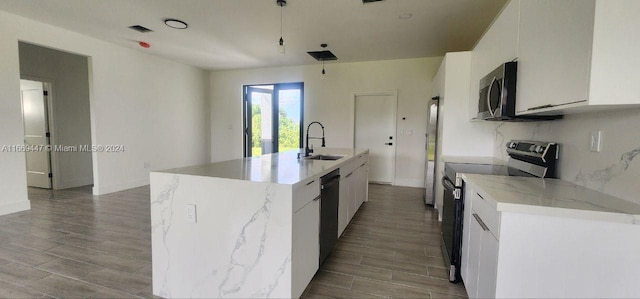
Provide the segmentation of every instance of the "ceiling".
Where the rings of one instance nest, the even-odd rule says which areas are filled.
[[[350,62],[440,56],[449,51],[470,50],[503,6],[506,0],[389,0],[363,5],[362,0],[288,0],[283,12],[286,54],[280,55],[277,44],[280,37],[280,9],[275,0],[118,0],[98,1],[76,0],[0,0],[0,9],[15,14],[128,47],[205,69],[216,70],[311,64],[318,63],[305,52],[321,50],[320,44],[325,43],[341,62]],[[178,30],[167,27],[162,21],[167,18],[176,18],[190,24],[187,30]],[[140,33],[127,28],[137,24],[153,29],[151,33]],[[138,44],[138,40],[151,43],[151,48],[143,49]],[[404,14],[413,14],[406,20],[399,17]]]

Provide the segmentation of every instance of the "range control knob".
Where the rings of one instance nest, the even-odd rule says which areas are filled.
[[[544,152],[545,148],[542,146],[539,145],[535,147],[535,153],[540,154],[542,154]]]
[[[508,142],[507,144],[507,148],[511,149],[515,149],[517,147],[517,143],[515,142]]]
[[[530,145],[529,150],[529,152],[535,153],[536,151],[536,146],[534,145]]]

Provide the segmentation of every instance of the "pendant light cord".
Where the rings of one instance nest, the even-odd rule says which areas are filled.
[[[283,5],[280,5],[281,9],[281,29],[280,27],[281,31],[281,38],[280,40],[282,43],[283,39]]]

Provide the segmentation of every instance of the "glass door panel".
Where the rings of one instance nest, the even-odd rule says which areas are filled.
[[[261,86],[261,88],[248,88],[249,104],[248,108],[251,116],[250,120],[251,126],[249,127],[250,147],[250,156],[259,156],[265,154],[273,153],[273,96],[273,86]],[[263,87],[271,87],[271,89],[265,88]]]
[[[286,89],[278,91],[278,152],[281,152],[300,149],[301,141],[301,117],[302,113],[301,96],[301,89]]]

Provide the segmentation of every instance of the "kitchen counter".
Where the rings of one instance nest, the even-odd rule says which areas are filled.
[[[524,177],[463,174],[462,176],[466,184],[472,185],[473,189],[485,198],[490,198],[489,203],[499,211],[508,212],[575,218],[591,220],[597,220],[640,225],[640,205],[577,185],[569,182],[556,179],[545,179]]]
[[[201,165],[157,171],[157,173],[161,173],[222,178],[258,182],[263,182],[281,184],[294,184],[317,176],[321,176],[330,172],[336,169],[342,164],[349,161],[355,157],[362,154],[368,153],[369,150],[333,148],[316,148],[311,155],[323,154],[328,155],[344,156],[343,158],[334,161],[326,160],[311,160],[303,158],[297,159],[298,152],[302,152],[301,156],[304,156],[304,150],[271,154],[248,158],[225,161]]]
[[[151,205],[153,294],[167,298],[250,298],[261,297],[294,298],[300,296],[319,267],[321,183],[322,176],[338,168],[345,179],[339,182],[356,190],[366,190],[366,173],[368,150],[319,148],[313,154],[344,156],[336,161],[297,159],[298,150],[255,157],[153,172],[151,174]],[[339,204],[347,204],[352,197],[340,197]],[[356,181],[356,176],[364,179]]]
[[[557,179],[463,174],[465,185],[462,245],[461,272],[469,297],[490,298],[640,298],[640,286],[637,281],[640,276],[640,205]]]

